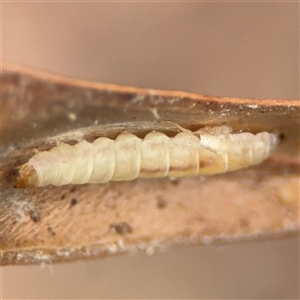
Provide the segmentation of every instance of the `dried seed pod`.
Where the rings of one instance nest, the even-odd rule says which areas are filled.
[[[123,132],[114,140],[102,136],[91,143],[84,141],[72,146],[62,143],[48,151],[41,152],[33,156],[29,161],[21,167],[16,183],[16,187],[23,188],[30,186],[45,186],[51,184],[57,186],[69,184],[104,183],[111,181],[122,181],[133,180],[137,178],[180,177],[193,176],[198,174],[207,175],[222,173],[243,168],[260,163],[268,157],[277,144],[278,134],[263,132],[257,134],[245,133],[231,133],[230,127],[222,126],[206,127],[195,132],[184,130],[171,138],[162,133],[154,131],[147,134],[143,140],[128,132]]]

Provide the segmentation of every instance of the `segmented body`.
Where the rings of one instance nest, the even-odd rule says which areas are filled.
[[[208,175],[227,172],[243,168],[260,163],[268,157],[277,144],[277,135],[265,131],[257,134],[245,133],[231,133],[223,127],[212,127],[213,129],[204,128],[193,133],[188,131],[180,132],[174,137],[169,137],[163,133],[152,131],[142,139],[128,132],[123,132],[114,140],[102,136],[91,143],[84,141],[72,146],[62,143],[48,151],[41,152],[33,156],[20,170],[16,187],[26,187],[31,185],[44,186],[51,184],[57,186],[69,184],[104,183],[111,181],[122,181],[133,180],[137,178],[178,177],[194,176],[198,174]]]

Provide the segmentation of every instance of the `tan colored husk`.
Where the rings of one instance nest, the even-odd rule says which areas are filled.
[[[17,66],[7,65],[2,69],[2,152],[1,173],[2,193],[0,217],[1,226],[0,237],[1,247],[0,252],[2,265],[65,261],[83,258],[99,257],[121,253],[134,253],[140,250],[150,253],[172,245],[239,241],[291,236],[299,233],[299,153],[299,117],[300,107],[299,100],[265,100],[213,97],[183,92],[161,91],[79,81],[46,74]],[[48,150],[61,141],[74,144],[81,140],[93,141],[100,136],[114,138],[125,129],[141,137],[154,129],[173,136],[178,132],[177,125],[193,130],[209,125],[227,125],[235,131],[246,131],[254,133],[264,131],[280,133],[282,140],[271,158],[260,165],[236,172],[208,177],[196,177],[181,179],[141,179],[130,182],[112,182],[108,184],[33,188],[23,190],[14,188],[14,183],[21,165],[25,163],[38,151]]]

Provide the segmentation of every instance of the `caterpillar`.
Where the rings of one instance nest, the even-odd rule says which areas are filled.
[[[258,164],[267,158],[274,149],[278,141],[278,134],[263,132],[253,134],[248,132],[232,133],[230,128],[225,126],[216,126],[214,127],[206,127],[194,132],[184,129],[172,138],[163,133],[155,131],[150,132],[142,139],[131,133],[124,131],[114,140],[104,137],[97,138],[93,143],[83,141],[73,146],[61,143],[48,151],[39,152],[20,168],[15,187],[24,188],[31,186],[44,186],[51,185],[60,186],[69,184],[106,183],[110,181],[126,181],[138,178],[180,177],[218,174],[245,168],[249,166]]]

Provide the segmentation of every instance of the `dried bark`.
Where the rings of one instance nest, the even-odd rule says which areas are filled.
[[[221,242],[232,242],[251,239],[285,237],[299,233],[300,141],[299,100],[264,100],[214,97],[182,92],[144,89],[68,79],[6,64],[2,69],[1,80],[2,105],[1,178],[2,193],[0,217],[1,265],[63,261],[104,256],[118,253],[144,250],[149,254],[158,249],[178,244],[191,244]],[[83,139],[91,141],[100,136],[115,137],[121,132],[127,130],[142,137],[153,129],[164,132],[171,136],[179,132],[175,124],[194,130],[206,125],[229,125],[235,130],[254,132],[268,131],[281,133],[282,140],[272,157],[261,165],[232,173],[207,177],[196,177],[172,180],[168,178],[119,182],[96,185],[71,185],[60,187],[31,188],[23,190],[13,188],[19,166],[27,161],[38,150],[48,150],[60,140],[72,144]]]

